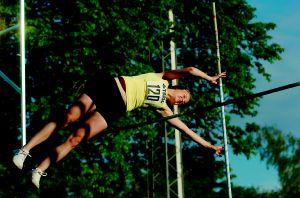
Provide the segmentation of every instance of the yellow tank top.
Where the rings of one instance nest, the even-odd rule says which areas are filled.
[[[152,106],[158,108],[162,108],[166,106],[167,90],[167,89],[169,85],[168,81],[162,79],[158,77],[156,73],[147,73],[142,75],[134,76],[122,76],[124,79],[126,86],[126,98],[127,102],[126,107],[127,111],[130,111],[136,108],[143,106]]]

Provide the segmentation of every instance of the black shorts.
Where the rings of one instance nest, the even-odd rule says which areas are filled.
[[[116,82],[113,77],[104,76],[100,76],[95,79],[89,79],[86,84],[83,92],[89,96],[92,99],[96,106],[96,110],[103,116],[109,126],[111,125],[111,123],[115,121],[121,117],[126,111],[126,107],[121,94],[117,85]]]

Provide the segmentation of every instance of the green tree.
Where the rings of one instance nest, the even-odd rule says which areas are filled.
[[[122,0],[106,1],[87,0],[41,1],[30,0],[26,2],[27,20],[27,91],[29,96],[34,97],[35,101],[28,100],[29,123],[28,132],[30,137],[41,127],[52,114],[66,108],[79,92],[74,85],[95,77],[101,73],[116,75],[133,75],[153,71],[161,71],[162,58],[169,54],[169,42],[172,37],[177,42],[178,62],[179,67],[195,66],[210,74],[216,74],[215,45],[211,1],[198,0],[186,1],[163,0],[159,1]],[[23,174],[21,179],[16,179],[15,171],[11,167],[10,160],[11,156],[7,154],[2,156],[0,174],[5,178],[15,178],[2,183],[1,187],[8,189],[0,193],[14,195],[25,193],[32,197],[57,192],[59,196],[90,197],[100,194],[107,197],[121,197],[144,196],[147,188],[147,177],[150,173],[146,167],[150,160],[149,144],[154,139],[154,149],[163,142],[160,126],[151,125],[134,129],[102,134],[89,143],[80,146],[61,163],[49,170],[49,175],[44,181],[41,192],[27,192],[28,176]],[[268,31],[276,28],[274,23],[253,22],[255,9],[242,0],[221,1],[217,2],[221,45],[222,63],[229,76],[225,81],[226,86],[225,91],[227,98],[233,98],[253,93],[255,79],[251,72],[256,71],[268,80],[271,79],[262,66],[263,61],[273,62],[280,59],[280,54],[283,50],[278,44],[272,43]],[[184,161],[187,197],[212,197],[218,194],[218,189],[225,189],[224,170],[222,163],[214,158],[213,154],[193,143],[184,136]],[[1,80],[1,87],[5,87],[5,92],[1,93],[1,107],[5,113],[0,115],[0,120],[8,120],[1,131],[10,131],[3,143],[3,149],[8,151],[18,147],[17,139],[19,123],[18,118],[19,106],[17,94]],[[193,116],[184,118],[191,128],[213,143],[221,142],[220,112],[216,110],[207,113],[193,112]],[[259,147],[255,139],[258,132],[255,124],[250,124],[244,129],[233,125],[228,116],[229,128],[229,140],[235,152],[244,154],[249,157]],[[211,86],[198,78],[186,78],[179,83],[189,86],[193,94],[193,101],[191,105],[181,109],[189,111],[212,104],[217,100],[217,87]],[[10,66],[19,64],[16,54],[18,50],[18,33],[1,40],[1,69],[6,71],[10,76],[18,76],[19,70]],[[0,1],[0,27],[5,28],[17,23],[18,2]],[[227,111],[242,116],[256,116],[254,107],[258,105],[258,99],[232,105]],[[122,126],[156,117],[151,111],[137,110],[122,118],[116,125]],[[61,129],[53,139],[53,143],[39,146],[33,153],[39,156],[41,150],[63,141],[69,132]],[[161,168],[161,183],[156,192],[158,196],[165,197],[164,168]],[[174,11],[176,19],[173,33],[169,32],[171,25],[168,21],[168,11],[171,7]],[[154,166],[163,161],[164,156],[160,155]],[[37,159],[26,166],[33,166]],[[168,62],[165,69],[169,69]]]
[[[277,192],[259,192],[261,191],[257,189],[252,187],[248,188],[238,186],[233,188],[233,195],[234,197],[243,198],[274,198],[279,197],[279,193]]]
[[[261,142],[260,153],[262,159],[266,159],[269,165],[275,166],[278,169],[279,177],[282,187],[280,193],[282,197],[298,197],[300,194],[300,188],[299,190],[300,182],[300,153],[300,138],[295,137],[292,133],[285,133],[273,127],[264,127],[258,139]]]

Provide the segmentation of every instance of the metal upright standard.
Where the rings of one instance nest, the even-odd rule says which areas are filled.
[[[156,189],[158,186],[158,188],[162,186],[161,182],[163,178],[167,178],[167,186],[169,186],[169,176],[168,174],[169,172],[167,163],[166,164],[166,170],[164,171],[161,166],[157,163],[157,161],[162,159],[160,157],[162,153],[165,153],[166,161],[166,163],[168,158],[168,153],[167,142],[163,145],[161,141],[157,141],[157,139],[152,141],[152,143],[151,150],[152,148],[151,162],[152,182],[152,198],[159,197],[161,197],[160,193],[159,196]],[[169,52],[165,57],[164,54],[164,45],[162,41],[161,43],[161,48],[162,66],[162,70],[164,73],[167,62],[165,60],[170,54]],[[166,122],[162,122],[163,129],[165,134],[165,136],[164,140],[167,141],[166,132],[167,123]],[[167,189],[167,194],[170,192]],[[167,195],[167,197],[171,196]],[[167,173],[166,175],[164,174]]]
[[[16,85],[13,81],[2,72],[0,70],[0,77],[11,86],[19,93],[21,94],[21,118],[22,138],[22,145],[26,145],[26,100],[25,83],[26,85],[25,78],[25,27],[25,2],[24,0],[20,0],[20,25],[18,24],[10,27],[4,30],[0,30],[0,37],[3,36],[8,33],[19,28],[20,30],[20,58],[21,72],[20,76],[21,80],[21,88]]]
[[[178,197],[182,198],[184,197],[183,182],[182,160],[181,145],[181,138],[180,133],[176,128],[175,131],[175,154],[171,156],[169,156],[168,143],[168,134],[166,130],[165,131],[165,141],[166,147],[165,145],[166,153],[166,166],[167,186],[167,197],[169,198],[171,193],[171,192]],[[171,64],[171,68],[172,70],[176,69],[176,52],[175,43],[172,38],[170,42]],[[174,24],[174,18],[173,11],[169,9],[169,21]],[[171,181],[170,178],[170,171],[172,170],[176,171],[176,179],[175,179]],[[171,162],[174,157],[176,157],[176,167],[174,167],[171,163]],[[174,114],[178,113],[178,105],[174,106]],[[172,188],[177,182],[177,193]],[[176,85],[178,81],[174,80],[173,79],[172,84],[172,85]],[[173,31],[171,26],[171,32]]]
[[[25,70],[25,0],[20,0],[20,50],[21,74],[21,115],[22,135],[22,145],[24,146],[26,143],[26,93]]]
[[[228,194],[228,197],[230,198],[232,197],[231,186],[230,170],[229,163],[228,147],[227,142],[227,133],[225,115],[225,107],[223,106],[221,106],[222,118],[223,136],[224,140],[225,152],[226,172],[227,176]],[[213,15],[215,31],[216,42],[218,65],[218,73],[221,73],[221,67],[220,56],[219,45],[218,30],[217,26],[216,11],[215,4],[213,1]],[[220,78],[219,84],[220,98],[220,102],[223,103],[224,101],[223,87],[222,78]]]

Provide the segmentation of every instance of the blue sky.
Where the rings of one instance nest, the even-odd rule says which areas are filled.
[[[272,64],[265,64],[266,71],[272,75],[271,82],[268,82],[261,77],[257,77],[256,88],[256,92],[295,82],[300,81],[300,56],[299,52],[300,40],[300,11],[299,13],[300,4],[299,0],[248,0],[249,4],[257,9],[255,20],[265,22],[274,22],[278,27],[269,33],[273,36],[273,42],[279,43],[285,50],[282,56],[282,60],[276,62]],[[243,120],[236,118],[233,120],[242,125],[247,121],[253,121],[264,126],[274,126],[285,132],[292,132],[295,136],[300,137],[300,126],[298,123],[300,119],[300,87],[277,93],[263,97],[260,102],[260,105],[257,109],[259,114],[254,118],[248,118]],[[266,163],[262,161],[256,156],[249,160],[242,156],[234,156],[231,152],[230,156],[231,166],[233,169],[232,173],[238,176],[234,179],[232,183],[248,187],[253,186],[263,190],[275,190],[280,188],[279,180],[276,169],[272,167],[267,168]]]

